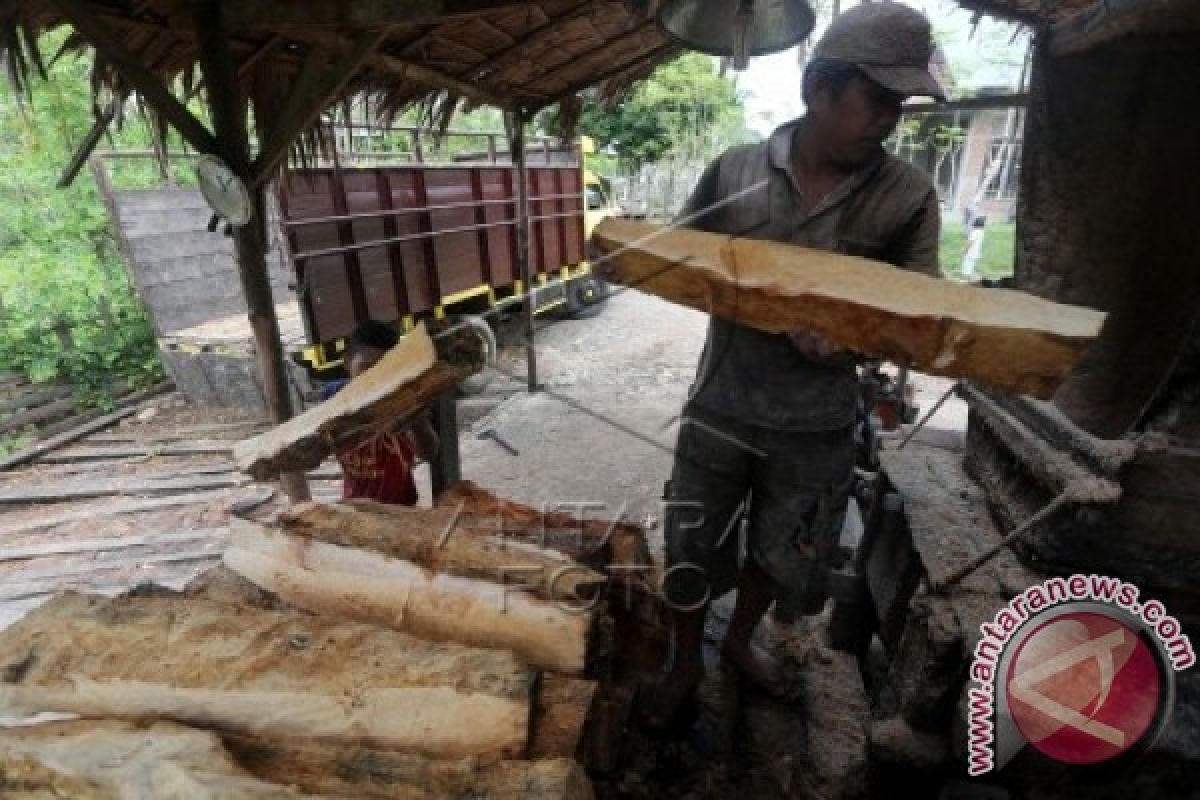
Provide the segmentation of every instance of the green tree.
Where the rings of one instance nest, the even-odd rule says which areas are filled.
[[[706,160],[731,145],[753,140],[756,136],[747,126],[741,97],[732,78],[719,74],[716,58],[689,52],[661,66],[621,101],[609,107],[593,96],[586,98],[578,129],[595,139],[599,149],[615,152],[622,168],[635,169],[672,155]]]
[[[77,385],[103,403],[116,382],[145,383],[161,376],[153,332],[141,303],[132,289],[110,229],[110,223],[92,175],[85,169],[69,189],[54,188],[69,155],[92,123],[91,94],[87,60],[67,54],[51,65],[49,81],[33,80],[33,97],[25,103],[7,82],[0,79],[0,195],[6,199],[0,206],[0,327],[6,346],[0,354],[0,369],[24,372],[33,382],[62,378]],[[140,122],[131,122],[124,135],[149,142],[149,133]],[[56,52],[60,36],[43,40],[44,52]]]

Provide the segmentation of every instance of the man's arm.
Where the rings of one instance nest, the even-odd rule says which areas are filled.
[[[895,247],[897,265],[936,278],[943,277],[939,263],[939,251],[941,216],[936,189],[930,188],[924,202],[901,232]]]

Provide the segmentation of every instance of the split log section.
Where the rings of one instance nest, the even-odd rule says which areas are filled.
[[[0,662],[7,680],[0,687],[0,715],[16,716],[46,711],[73,713],[90,718],[167,719],[222,731],[274,739],[351,743],[441,758],[481,755],[519,759],[527,749],[535,674],[509,652],[430,642],[384,628],[296,612],[272,611],[216,602],[195,596],[130,595],[111,599],[67,593],[25,617],[0,634]]]
[[[299,608],[389,627],[428,639],[510,650],[534,667],[569,674],[584,672],[596,611],[591,606],[605,577],[552,552],[454,529],[454,514],[445,509],[374,512],[335,506],[308,505],[281,516],[281,531],[242,520],[235,523],[231,545],[225,552],[224,563],[230,569]]]
[[[319,465],[340,446],[353,438],[391,427],[415,414],[483,365],[483,344],[467,329],[448,332],[440,338],[436,349],[422,321],[375,365],[350,383],[333,397],[267,432],[234,445],[233,454],[238,467],[258,480],[268,480],[282,473],[310,470]]]
[[[880,356],[931,374],[972,379],[1008,391],[1049,399],[1098,335],[1107,315],[1090,309],[1054,303],[1019,291],[981,288],[936,279],[871,260],[783,244],[682,229],[670,229],[628,220],[608,219],[594,230],[592,242],[606,257],[619,283],[774,334],[802,328],[815,331],[845,348],[867,356]]]

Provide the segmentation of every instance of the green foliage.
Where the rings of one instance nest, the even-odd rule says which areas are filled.
[[[607,108],[594,97],[586,99],[578,130],[596,139],[598,150],[614,152],[621,167],[635,170],[644,164],[658,161],[669,155],[693,156],[704,161],[727,147],[756,139],[746,123],[742,100],[732,79],[718,75],[715,58],[695,53],[688,53],[660,67],[618,104]]]
[[[1015,236],[1015,224],[996,224],[987,226],[981,255],[976,266],[976,273],[982,277],[992,279],[1012,276],[1014,266]],[[960,223],[944,223],[941,234],[939,253],[941,267],[945,274],[952,277],[961,277],[961,264],[967,248],[965,227]]]
[[[109,218],[91,173],[86,168],[68,190],[55,189],[56,182],[75,145],[91,125],[91,98],[86,64],[67,55],[52,66],[50,82],[34,81],[32,106],[22,111],[18,98],[4,81],[0,81],[0,191],[6,202],[0,205],[0,327],[6,345],[0,355],[0,370],[18,370],[34,382],[62,379],[80,386],[85,398],[102,405],[117,383],[145,384],[161,378],[153,330],[129,280],[110,229]],[[131,124],[126,135],[150,140],[147,130]],[[55,52],[58,43],[47,42],[46,52]]]

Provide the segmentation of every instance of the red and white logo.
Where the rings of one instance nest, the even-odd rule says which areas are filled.
[[[1146,751],[1163,729],[1174,701],[1175,673],[1192,667],[1197,657],[1180,623],[1157,600],[1144,598],[1136,585],[1100,574],[1051,578],[1020,593],[979,628],[982,634],[975,647],[967,693],[968,774],[976,776],[998,769],[1029,748],[1058,763],[1089,766]]]
[[[1106,614],[1091,612],[1069,612],[1037,626],[1019,645],[1009,665],[1003,689],[1007,692],[1009,713],[1024,739],[1040,752],[1058,761],[1075,764],[1090,764],[1105,761],[1125,753],[1140,743],[1152,726],[1162,702],[1164,675],[1156,654],[1138,632],[1124,622]]]

